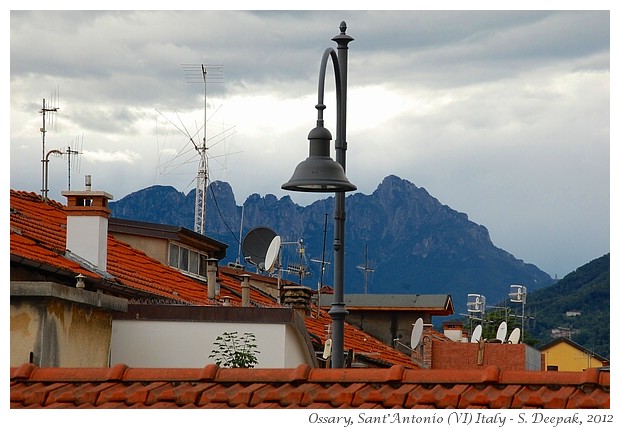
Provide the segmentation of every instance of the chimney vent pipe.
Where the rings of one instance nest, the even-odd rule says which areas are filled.
[[[249,307],[250,305],[250,281],[249,283],[250,275],[248,274],[243,274],[242,276],[241,274],[242,280],[241,284],[242,300],[242,304],[241,302],[242,307]]]

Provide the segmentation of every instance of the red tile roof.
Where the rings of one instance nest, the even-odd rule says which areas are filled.
[[[395,365],[387,369],[314,369],[304,365],[289,369],[225,369],[214,365],[193,369],[143,369],[117,365],[111,368],[38,368],[30,363],[10,370],[10,408],[325,408],[419,408],[442,409],[448,408],[473,409],[495,408],[544,409],[610,408],[610,372],[589,369],[581,373],[536,372],[528,371],[502,371],[492,366],[477,370],[414,370]]]
[[[10,408],[349,408],[610,408],[610,373],[593,369],[580,373],[500,370],[492,366],[477,370],[438,370],[417,368],[409,357],[350,325],[345,323],[345,350],[351,349],[360,357],[385,368],[312,369],[304,365],[291,369],[222,369],[212,365],[196,369],[129,368],[123,365],[107,368],[38,368],[30,364],[11,369]],[[108,272],[113,278],[107,279],[65,256],[66,215],[61,204],[52,201],[45,203],[35,194],[11,190],[10,243],[12,264],[26,265],[69,276],[84,274],[92,282],[108,282],[139,295],[176,299],[199,305],[222,305],[206,298],[206,287],[112,237],[108,239]],[[331,316],[313,307],[311,317],[306,318],[306,327],[315,339],[324,343]],[[239,278],[222,268],[221,276],[222,290],[231,297],[233,305],[240,305],[241,289]],[[270,297],[251,288],[251,306],[277,306]]]
[[[54,201],[43,202],[40,196],[34,193],[10,190],[11,222],[11,257],[29,265],[43,264],[52,270],[59,270],[69,277],[80,273],[97,282],[104,281],[99,273],[82,267],[76,262],[65,257],[66,215],[61,204]],[[114,283],[113,289],[125,296],[152,298],[156,297],[176,300],[195,305],[223,305],[219,300],[208,300],[205,284],[188,277],[109,235],[108,246],[107,271],[114,278],[106,280],[108,284]],[[399,364],[408,367],[416,367],[409,356],[383,343],[351,325],[345,323],[345,350],[352,349],[358,357],[380,366]],[[233,306],[241,306],[241,274],[249,274],[265,282],[276,281],[272,278],[220,266],[221,295],[228,295]],[[331,325],[331,318],[325,310],[317,311],[316,306],[306,321],[307,331],[323,344],[326,338],[326,327]],[[281,307],[273,298],[251,287],[250,292],[251,305],[263,307]]]

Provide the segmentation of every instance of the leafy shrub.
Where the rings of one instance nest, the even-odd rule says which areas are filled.
[[[257,348],[255,335],[252,333],[244,333],[241,338],[238,338],[238,332],[224,332],[222,335],[217,337],[214,343],[216,347],[209,356],[209,358],[215,358],[215,362],[218,366],[230,368],[253,368],[258,362],[256,355],[261,352]]]

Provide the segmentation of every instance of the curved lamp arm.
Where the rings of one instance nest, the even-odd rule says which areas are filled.
[[[317,125],[323,126],[323,111],[326,107],[324,103],[324,93],[327,63],[328,59],[331,58],[334,70],[337,101],[337,122],[340,123],[341,97],[341,89],[340,68],[336,51],[332,48],[327,48],[324,52],[322,58],[319,71],[318,96],[318,101],[316,106],[317,112]]]

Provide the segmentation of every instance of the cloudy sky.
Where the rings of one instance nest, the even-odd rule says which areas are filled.
[[[289,196],[302,206],[326,195],[289,193],[279,187],[290,178],[295,166],[308,155],[307,133],[315,126],[319,63],[324,50],[333,46],[342,19],[348,23],[347,33],[355,39],[349,46],[347,175],[363,194],[371,194],[387,175],[396,175],[426,189],[436,199],[488,228],[495,245],[559,278],[610,250],[610,11],[484,11],[387,11],[367,10],[249,11],[241,9],[193,11],[10,11],[10,187],[39,193],[42,186],[42,105],[59,110],[47,114],[45,150],[79,151],[74,157],[49,155],[49,197],[64,202],[61,190],[82,188],[85,174],[92,175],[93,188],[110,192],[116,200],[152,184],[170,185],[186,193],[194,188],[199,158],[193,144],[207,136],[210,179],[230,182],[239,206],[250,194]],[[333,72],[329,65],[326,86],[326,126],[335,137],[335,101]],[[202,65],[208,66],[210,81],[205,85],[190,73]]]

